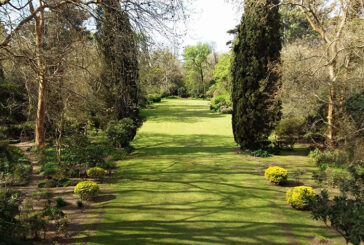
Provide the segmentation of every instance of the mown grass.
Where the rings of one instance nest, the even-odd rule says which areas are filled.
[[[154,109],[145,110],[143,114],[147,119],[137,136],[133,144],[137,150],[126,160],[118,162],[120,170],[112,183],[102,185],[103,189],[110,190],[96,207],[94,211],[101,214],[99,219],[90,219],[89,223],[80,225],[79,230],[86,231],[96,227],[96,231],[88,241],[88,244],[250,244],[315,244],[326,238],[329,244],[344,244],[337,234],[327,228],[320,222],[312,221],[309,212],[296,211],[285,204],[285,194],[288,187],[281,187],[268,184],[264,178],[263,173],[268,166],[275,165],[286,167],[289,171],[294,171],[298,168],[305,170],[305,174],[299,179],[308,185],[313,185],[311,178],[313,165],[305,155],[305,148],[300,148],[286,154],[264,159],[236,153],[237,146],[234,142],[231,130],[231,116],[218,114],[209,112],[207,102],[198,100],[170,99],[154,105]],[[73,242],[81,242],[83,238],[74,238]]]

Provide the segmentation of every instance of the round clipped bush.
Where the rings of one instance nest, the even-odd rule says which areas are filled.
[[[79,195],[82,200],[89,200],[97,196],[100,190],[98,184],[92,181],[84,181],[77,184],[74,189],[74,193]]]
[[[105,174],[105,170],[102,168],[98,167],[94,167],[87,170],[87,175],[88,177],[96,179],[101,180],[104,178]]]
[[[316,194],[312,187],[302,186],[298,186],[300,187],[295,187],[287,191],[286,196],[286,198],[287,204],[291,205],[294,208],[300,210],[305,210],[310,209],[311,203],[315,200],[316,196]]]
[[[265,172],[265,178],[273,183],[278,184],[283,184],[287,181],[288,173],[286,169],[276,166],[272,167],[269,167]]]

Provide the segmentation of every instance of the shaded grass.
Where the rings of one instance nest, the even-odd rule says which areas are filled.
[[[333,231],[329,230],[321,223],[312,220],[309,212],[296,211],[285,204],[285,193],[288,187],[280,187],[267,184],[262,174],[269,165],[285,166],[290,172],[299,167],[307,171],[300,179],[309,185],[313,184],[310,174],[314,167],[300,149],[294,153],[263,159],[235,153],[236,146],[231,131],[231,116],[218,114],[209,112],[207,101],[174,99],[155,105],[155,109],[143,111],[147,119],[133,143],[137,151],[123,161],[119,162],[120,171],[116,173],[114,181],[101,187],[112,190],[113,198],[95,205],[91,213],[98,213],[103,206],[102,217],[97,225],[97,231],[89,241],[89,244],[315,244],[315,237],[323,237],[329,240],[329,244],[344,244]],[[94,228],[94,223],[80,224],[79,230],[86,231]],[[83,237],[70,239],[71,243],[83,242]]]

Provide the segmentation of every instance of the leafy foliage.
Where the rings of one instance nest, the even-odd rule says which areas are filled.
[[[41,181],[38,183],[38,187],[41,188],[46,188],[63,187],[74,186],[78,184],[79,180],[72,180],[67,178],[63,178],[61,179],[52,179]]]
[[[272,156],[272,154],[267,150],[263,148],[261,148],[251,151],[249,151],[249,154],[252,156],[256,157],[260,157],[264,158]]]
[[[310,152],[309,156],[316,164],[319,168],[320,170],[324,170],[329,167],[333,167],[340,168],[345,167],[349,161],[349,157],[347,153],[343,151],[338,150],[334,151],[330,150],[326,150],[322,151],[317,148],[316,149]]]
[[[206,43],[204,44],[200,43],[195,46],[188,46],[185,48],[183,56],[185,61],[184,66],[186,70],[186,84],[189,90],[189,93],[195,96],[201,94],[205,95],[207,90],[206,71],[208,69],[208,65],[207,60],[208,56],[211,52],[211,47]]]
[[[358,129],[363,129],[364,127],[364,92],[360,92],[362,93],[356,93],[349,96],[345,102],[345,108],[347,112],[352,118],[354,121],[357,128]]]
[[[16,138],[20,137],[21,128],[17,126],[26,121],[26,117],[24,111],[25,107],[24,105],[26,101],[25,89],[24,84],[14,81],[5,78],[3,67],[0,64],[0,128],[0,132],[4,134],[8,138]]]
[[[55,200],[56,206],[58,208],[60,208],[66,206],[68,203],[62,198],[60,197]]]
[[[279,185],[284,183],[287,182],[288,175],[288,171],[286,169],[276,166],[272,167],[269,167],[265,172],[265,178],[271,182],[272,182]]]
[[[101,180],[104,178],[105,174],[105,170],[102,168],[98,167],[94,167],[87,170],[87,175],[88,177],[96,179]]]
[[[214,68],[213,73],[213,78],[218,85],[225,88],[226,92],[230,92],[231,88],[231,71],[230,73],[231,65],[231,55],[228,53],[223,53],[225,54],[221,54],[218,58],[218,61]]]
[[[8,244],[9,243],[13,240],[14,232],[15,231],[18,224],[18,222],[15,218],[16,213],[18,212],[18,208],[20,204],[21,200],[20,199],[20,193],[9,190],[6,190],[1,188],[0,191],[0,231],[2,235],[0,237],[0,243]]]
[[[291,189],[287,191],[286,195],[286,199],[287,203],[296,209],[301,210],[306,210],[311,208],[312,202],[314,202],[316,197],[316,194],[312,187],[303,186],[299,186]]]
[[[292,149],[295,143],[300,137],[302,134],[304,121],[297,118],[284,118],[286,119],[282,119],[276,127],[274,131],[278,142],[281,143],[280,148],[285,148],[283,147],[287,145],[290,148]]]
[[[77,200],[76,204],[78,208],[80,208],[84,207],[84,205],[82,201],[81,200]]]
[[[317,34],[313,31],[304,15],[298,7],[289,5],[283,5],[280,9],[281,19],[282,17],[283,29],[284,33],[283,37],[285,42],[292,42],[298,39],[304,39],[310,41],[316,38]]]
[[[31,167],[29,161],[25,157],[20,151],[20,150],[16,148],[0,142],[0,183],[7,185],[23,185],[27,183],[29,179],[31,171]]]
[[[186,88],[185,87],[181,87],[179,88],[178,88],[177,92],[178,96],[180,96],[182,98],[186,98],[188,97],[188,93]]]
[[[74,193],[79,195],[82,200],[90,200],[97,196],[99,192],[100,188],[99,188],[98,184],[92,181],[84,181],[79,183],[78,183],[74,189]]]
[[[232,103],[229,95],[227,94],[223,94],[225,95],[220,95],[215,97],[211,99],[210,104],[210,109],[212,110],[221,112],[222,109],[230,108],[232,107]],[[228,114],[227,112],[226,114]]]
[[[280,86],[280,76],[277,66],[280,62],[280,51],[282,46],[280,34],[281,24],[277,6],[280,2],[277,0],[261,1],[245,0],[245,8],[241,23],[237,35],[237,39],[233,49],[234,53],[232,65],[233,88],[232,92],[233,108],[233,117],[232,122],[235,141],[239,144],[242,149],[256,149],[260,147],[261,142],[266,140],[281,118],[281,103],[278,93]]]
[[[101,80],[104,85],[102,88],[102,96],[108,108],[107,112],[111,114],[109,117],[115,120],[119,120],[130,117],[136,119],[138,116],[138,84],[137,86],[138,74],[137,45],[134,31],[132,29],[128,12],[122,10],[118,1],[112,0],[105,0],[100,4],[99,13],[101,17],[98,23],[98,30],[96,34],[96,39],[98,43],[98,47],[102,55],[102,68]]]
[[[152,95],[148,95],[147,98],[148,102],[151,103],[156,103],[161,102],[162,98],[162,96],[158,94],[150,94]]]
[[[110,121],[106,130],[107,135],[116,147],[127,147],[134,138],[137,128],[134,123],[132,119],[128,118],[124,118],[124,119],[117,121]]]
[[[341,181],[340,187],[342,195],[340,196],[335,196],[332,202],[329,198],[328,192],[324,189],[313,204],[312,214],[314,219],[323,221],[327,225],[329,225],[334,228],[344,237],[347,242],[357,245],[364,241],[364,232],[362,228],[364,227],[364,171],[361,169],[350,167],[349,170],[351,177]]]

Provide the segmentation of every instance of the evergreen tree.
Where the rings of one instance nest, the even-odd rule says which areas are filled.
[[[280,63],[281,37],[280,31],[281,26],[279,10],[278,6],[273,6],[279,3],[279,0],[247,0],[245,3],[245,10],[238,30],[237,37],[233,50],[234,56],[232,65],[233,87],[232,95],[233,103],[233,115],[232,122],[235,141],[239,144],[242,149],[255,149],[261,147],[277,124],[281,117],[281,103],[278,92],[281,85],[279,72],[277,67]]]
[[[132,28],[127,11],[123,11],[118,0],[103,0],[99,10],[101,19],[98,23],[98,31],[96,37],[103,61],[101,80],[103,85],[102,96],[107,108],[109,119],[118,120],[125,118],[131,118],[135,121],[138,117],[138,89],[137,85],[138,75],[137,46],[135,34]]]

